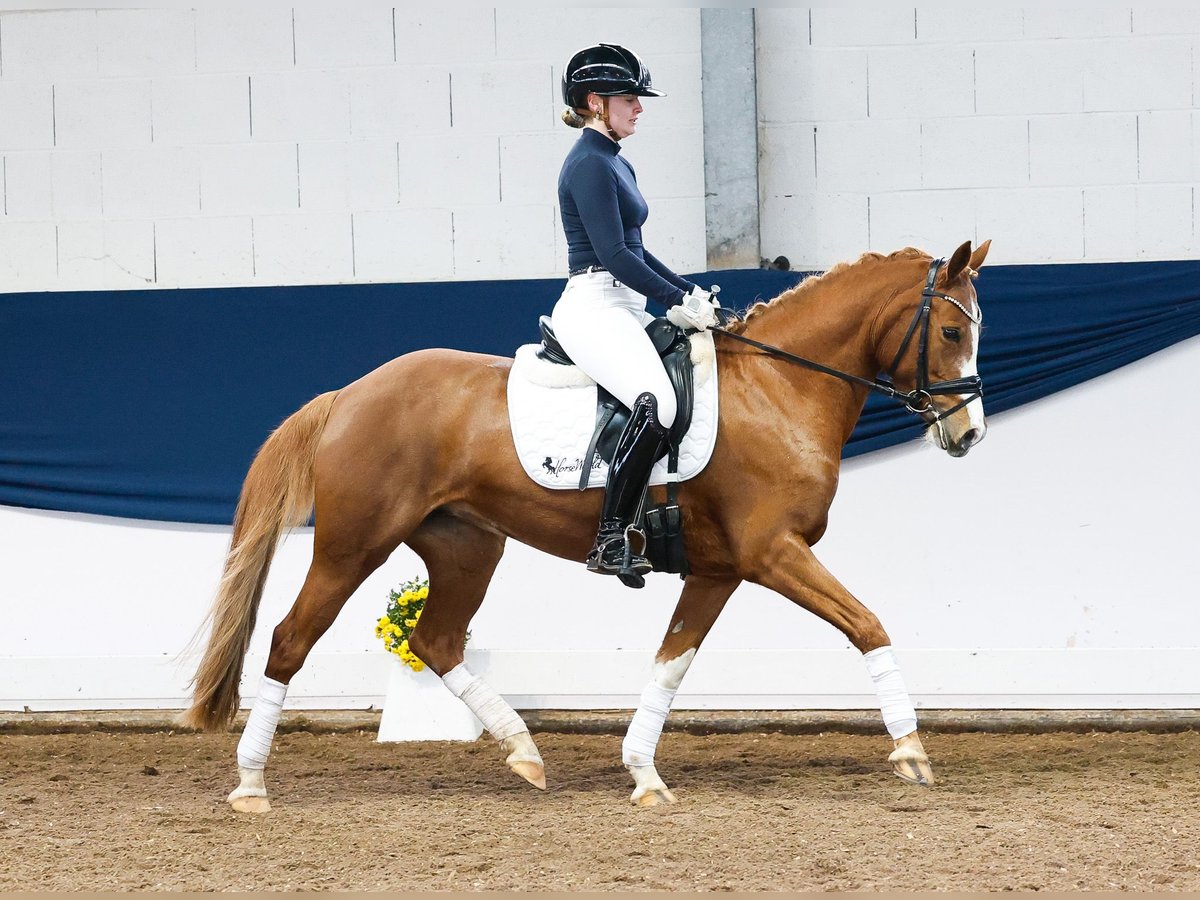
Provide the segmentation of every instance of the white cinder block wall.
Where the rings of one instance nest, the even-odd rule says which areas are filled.
[[[646,239],[656,254],[682,272],[706,268],[698,9],[645,10],[628,17],[605,10],[402,9],[368,4],[214,6],[195,10],[117,9],[0,12],[0,291],[543,277],[566,273],[556,200],[557,171],[576,134],[559,121],[561,66],[573,51],[597,39],[628,43],[653,62],[654,81],[671,95],[648,105],[640,134],[626,147],[652,208]]]
[[[869,249],[886,253],[910,244],[945,255],[964,239],[995,241],[989,263],[1023,263],[1195,258],[1197,254],[1195,198],[1200,162],[1195,110],[1200,6],[1179,4],[1130,7],[1030,8],[757,8],[762,256],[787,255],[795,268],[823,268]]]

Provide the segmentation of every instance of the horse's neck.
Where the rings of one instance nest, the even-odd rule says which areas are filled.
[[[877,374],[879,365],[871,333],[873,321],[883,306],[900,287],[890,279],[883,279],[850,269],[826,276],[817,284],[796,289],[790,296],[785,294],[747,322],[746,335],[847,373],[869,378]]]

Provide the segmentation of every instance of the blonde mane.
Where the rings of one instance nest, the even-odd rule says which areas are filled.
[[[886,254],[868,251],[862,254],[857,260],[839,262],[823,273],[807,276],[799,284],[768,301],[760,301],[752,305],[745,314],[741,322],[732,323],[725,329],[735,333],[740,333],[748,323],[774,308],[784,304],[797,301],[818,290],[829,281],[835,279],[847,270],[869,263],[893,261],[899,259],[932,259],[927,253],[911,246]]]

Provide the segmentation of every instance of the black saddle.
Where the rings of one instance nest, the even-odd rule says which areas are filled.
[[[645,329],[661,359],[676,396],[677,411],[663,455],[668,455],[672,446],[676,449],[690,426],[693,414],[694,392],[693,368],[690,356],[691,344],[684,331],[665,318],[655,318]],[[606,463],[611,463],[616,443],[630,417],[630,410],[601,386],[597,384],[597,430],[585,459],[580,488],[587,486],[593,452],[597,452]],[[541,316],[539,322],[542,344],[536,355],[546,361],[563,365],[575,365],[555,337],[549,316]]]

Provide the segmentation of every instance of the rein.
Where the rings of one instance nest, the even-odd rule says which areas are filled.
[[[932,302],[935,297],[950,301],[974,323],[980,324],[980,319],[970,314],[957,298],[932,289],[937,273],[944,260],[936,259],[931,262],[918,307],[893,360],[883,376],[872,380],[838,370],[762,342],[729,331],[722,327],[713,327],[709,330],[753,347],[768,355],[832,376],[902,402],[909,411],[920,416],[930,424],[937,423],[983,395],[982,379],[978,374],[954,380],[930,383],[928,376],[928,333]],[[918,329],[919,333],[916,384],[912,391],[901,391],[893,384],[894,373]],[[966,399],[943,411],[934,404],[934,396],[967,394]]]

